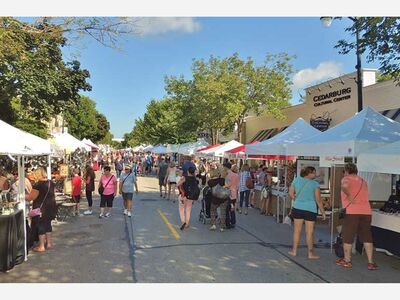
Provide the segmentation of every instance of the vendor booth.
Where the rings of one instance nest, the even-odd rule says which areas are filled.
[[[304,140],[287,145],[287,154],[298,156],[316,156],[324,158],[328,156],[347,157],[354,159],[366,151],[395,142],[400,140],[400,123],[394,121],[373,110],[372,108],[367,107],[351,118],[326,131]],[[343,175],[341,171],[337,172],[337,166],[334,162],[331,169],[330,197],[332,206],[331,227],[331,243],[333,236],[333,231],[338,223],[337,212],[340,202],[340,181]],[[373,181],[373,177],[367,174],[359,173],[368,183],[370,187],[370,198],[375,189],[371,188]],[[377,217],[372,215],[373,224]],[[308,164],[312,163],[311,159]],[[386,199],[379,199],[382,201]]]
[[[27,259],[26,226],[25,183],[25,166],[24,162],[26,156],[34,156],[45,155],[50,156],[51,152],[51,147],[48,141],[40,138],[16,128],[0,120],[0,131],[5,142],[0,144],[0,155],[8,155],[17,156],[18,162],[18,192],[15,200],[10,197],[6,197],[6,208],[2,201],[2,208],[0,218],[0,271],[6,271]],[[11,206],[12,202],[16,204]]]
[[[384,205],[378,209],[373,209],[372,228],[374,239],[374,244],[376,248],[380,248],[393,254],[400,256],[400,171],[400,141],[399,141],[361,153],[358,157],[357,162],[357,166],[360,171],[392,174],[392,181],[387,189],[393,189],[390,187],[395,186],[395,190],[391,192],[396,195],[391,195]]]
[[[284,219],[290,207],[290,202],[288,199],[288,187],[292,179],[292,176],[287,176],[292,174],[291,167],[288,174],[287,161],[294,158],[292,157],[288,157],[287,148],[288,145],[312,136],[318,135],[321,132],[310,125],[301,118],[298,118],[296,121],[280,133],[271,138],[260,143],[249,144],[244,147],[247,158],[264,156],[269,159],[274,159],[280,162],[285,161],[277,165],[277,182],[272,188],[272,193],[273,197],[272,202],[276,208],[276,217],[278,222],[282,222]],[[257,189],[261,189],[260,185]]]

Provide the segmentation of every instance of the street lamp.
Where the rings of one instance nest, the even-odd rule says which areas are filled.
[[[361,63],[361,57],[359,41],[360,37],[359,23],[357,18],[355,17],[347,17],[354,22],[356,30],[356,49],[357,61],[357,65],[355,66],[357,71],[357,82],[358,104],[358,112],[359,112],[363,109],[363,105],[362,84]],[[321,17],[320,19],[324,27],[330,27],[334,18],[332,17]]]

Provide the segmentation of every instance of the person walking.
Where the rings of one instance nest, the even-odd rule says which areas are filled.
[[[165,161],[165,158],[161,156],[161,160],[158,167],[158,177],[159,181],[160,197],[163,197],[162,194],[162,188],[163,186],[165,191],[164,193],[164,198],[168,197],[167,196],[166,177],[167,175],[168,165]]]
[[[238,211],[240,214],[242,213],[243,201],[245,205],[245,209],[244,214],[247,215],[248,213],[249,200],[250,190],[247,186],[247,182],[249,177],[250,179],[248,180],[252,180],[251,175],[249,171],[249,167],[248,164],[244,164],[241,169],[239,176],[240,180],[239,189],[240,197],[240,201],[239,205],[240,207]]]
[[[35,235],[38,235],[39,245],[32,250],[36,252],[45,252],[53,247],[52,240],[52,228],[51,221],[55,219],[57,210],[56,205],[54,189],[54,183],[50,180],[47,179],[47,174],[44,168],[40,167],[33,172],[33,177],[35,182],[30,193],[25,196],[26,201],[33,201],[32,208],[40,210],[40,215],[32,216],[31,219],[31,227]]]
[[[357,165],[351,163],[345,164],[344,173],[344,177],[341,182],[341,195],[342,207],[347,209],[343,221],[341,235],[342,233],[343,240],[344,258],[338,259],[336,262],[337,265],[345,268],[352,268],[351,257],[352,244],[356,235],[362,240],[368,261],[367,270],[375,270],[379,268],[373,260],[373,241],[371,227],[372,213],[368,195],[368,185],[366,181],[358,175]]]
[[[192,158],[190,155],[186,155],[188,156],[185,156],[183,166],[182,164],[182,168],[183,176],[188,176],[188,170],[191,166],[196,172],[196,165],[193,163]]]
[[[100,177],[99,184],[103,189],[103,192],[99,195],[101,195],[100,210],[101,211],[99,217],[100,218],[106,217],[106,218],[110,217],[113,204],[113,201],[117,193],[117,180],[114,175],[111,174],[111,168],[110,166],[106,166],[105,168],[104,166],[104,174]]]
[[[95,189],[95,173],[92,167],[88,164],[87,166],[86,164],[86,170],[84,176],[85,188],[85,192],[86,198],[88,202],[88,210],[84,211],[84,215],[92,215],[93,198],[93,192]]]
[[[264,176],[260,176],[259,178],[263,178],[263,187],[261,191],[261,206],[260,210],[261,210],[260,214],[263,214],[267,216],[272,216],[271,209],[271,204],[270,206],[272,195],[272,179],[273,167],[271,166],[269,167],[264,167],[263,170]]]
[[[168,195],[167,200],[170,200],[171,198],[171,191],[172,193],[172,199],[174,204],[175,202],[176,196],[176,192],[177,176],[177,172],[176,165],[174,161],[170,162],[167,172],[166,179],[166,180],[168,187]]]
[[[218,195],[214,192],[213,188],[219,185],[223,188],[225,187],[225,179],[220,176],[221,174],[218,169],[214,169],[209,171],[210,178],[206,184],[212,189],[211,196],[211,209],[210,207],[211,225],[210,230],[216,230],[216,226],[217,210],[218,206],[220,209],[220,231],[223,232],[226,228],[226,213],[229,196],[230,191],[226,197],[223,195]]]
[[[122,196],[124,203],[124,215],[131,217],[132,212],[132,207],[134,188],[135,186],[136,194],[138,194],[138,190],[137,179],[135,173],[132,169],[130,165],[126,164],[124,168],[124,172],[121,175],[119,186],[119,191]]]
[[[118,181],[120,178],[120,176],[123,169],[123,161],[119,155],[118,155],[117,159],[114,162],[115,168],[117,179]]]
[[[181,223],[180,229],[182,230],[186,228],[189,228],[190,224],[191,211],[192,205],[194,200],[198,200],[200,192],[197,181],[195,175],[195,168],[189,167],[187,176],[182,176],[177,184],[178,189],[180,190],[180,194],[178,198],[179,206],[179,212]]]
[[[316,177],[316,168],[309,166],[301,170],[301,174],[294,179],[289,189],[289,195],[292,200],[292,209],[291,214],[294,220],[293,243],[292,249],[288,254],[292,256],[297,256],[298,245],[300,240],[303,223],[305,222],[306,240],[308,251],[308,259],[319,259],[319,256],[315,255],[313,247],[314,245],[314,226],[318,214],[317,205],[320,210],[323,218],[325,221],[325,211],[321,200],[320,193],[319,183],[314,180]]]
[[[230,198],[227,204],[227,220],[229,216],[229,224],[232,228],[234,226],[236,222],[235,209],[240,181],[238,172],[238,168],[237,164],[231,165],[231,163],[227,163],[227,167],[231,167],[228,171],[227,178],[225,185],[230,191]]]
[[[80,204],[82,189],[82,179],[79,174],[80,172],[78,168],[75,168],[73,172],[74,175],[72,179],[72,201],[76,204],[75,209],[75,215],[78,216],[82,216],[80,213]]]

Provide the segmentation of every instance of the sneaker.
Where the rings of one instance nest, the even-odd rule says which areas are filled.
[[[100,219],[104,218],[104,214],[101,213],[99,216]]]
[[[123,214],[126,215],[128,214],[128,210],[126,209],[125,208]]]
[[[109,218],[111,214],[109,212],[104,215],[106,216],[104,217]]]
[[[127,213],[128,218],[129,217],[131,217],[131,212],[129,210]]]
[[[225,230],[225,229],[221,227],[220,230],[220,232],[224,232]]]
[[[248,213],[248,211],[246,209],[244,213],[246,216]]]
[[[216,231],[216,225],[212,225],[209,229],[214,231],[215,229]]]
[[[242,214],[242,210],[240,208],[238,211],[239,214]]]
[[[84,210],[84,215],[92,215],[92,211],[90,210],[86,210],[85,212]]]

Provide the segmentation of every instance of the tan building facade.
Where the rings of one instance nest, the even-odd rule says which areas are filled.
[[[270,116],[247,117],[241,143],[249,143],[256,140],[261,141],[267,139],[280,132],[290,125],[300,117],[314,126],[321,130],[330,128],[353,116],[357,111],[357,94],[356,71],[305,89],[306,93],[304,103],[294,105],[284,109],[284,115],[287,117],[283,120],[278,120]],[[392,80],[376,83],[377,70],[369,69],[363,69],[363,107],[369,106],[390,118],[400,121],[400,86],[397,86]]]

